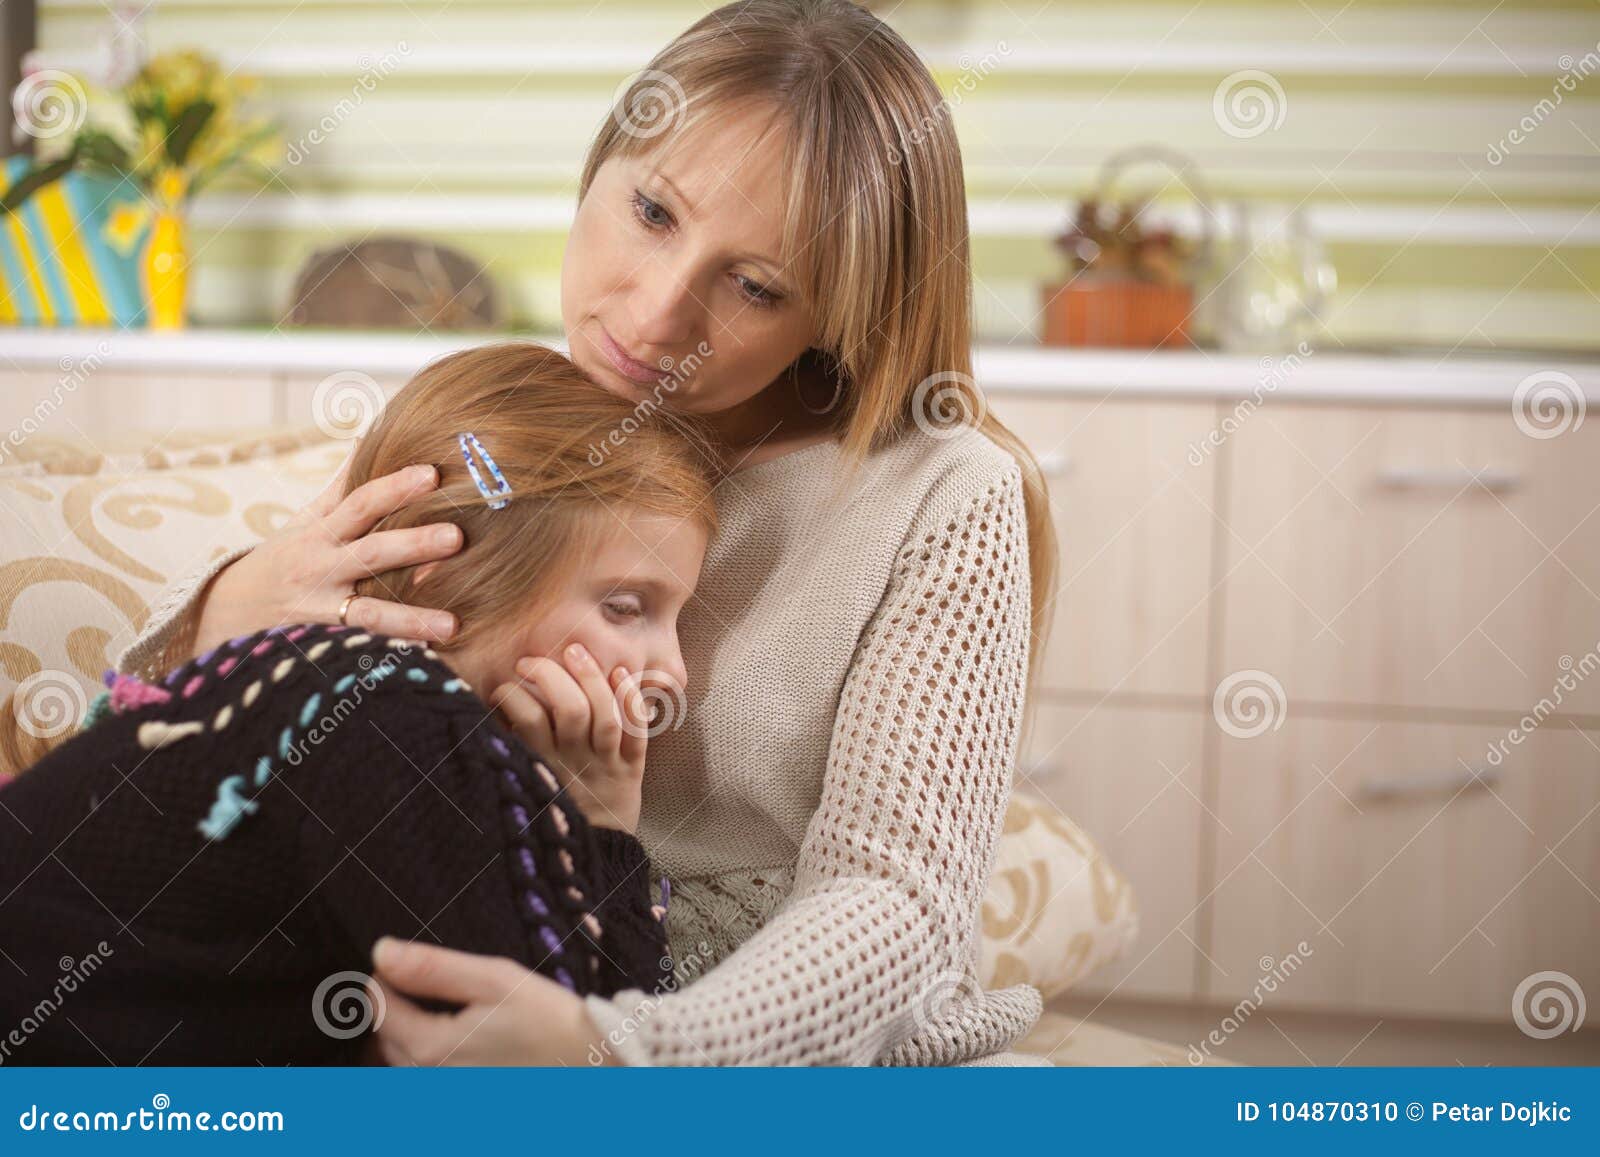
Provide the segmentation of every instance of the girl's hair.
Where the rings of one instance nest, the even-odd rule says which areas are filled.
[[[1026,446],[990,412],[972,376],[972,287],[963,167],[949,109],[926,66],[900,37],[870,12],[844,0],[741,0],[712,11],[664,48],[622,93],[592,145],[581,177],[580,200],[605,160],[648,152],[709,118],[754,107],[770,110],[787,133],[785,251],[788,274],[818,321],[817,345],[803,359],[828,371],[842,387],[834,418],[849,461],[858,465],[870,450],[923,423],[947,433],[952,409],[1012,455],[1021,466],[1027,513],[1032,593],[1033,665],[1036,672],[1049,622],[1057,568],[1056,537],[1044,478]]]
[[[715,448],[702,424],[691,418],[623,399],[590,381],[569,359],[548,348],[525,342],[497,342],[448,355],[421,369],[389,403],[354,453],[345,490],[415,463],[436,464],[440,485],[379,522],[378,531],[451,521],[463,530],[463,547],[416,585],[414,566],[391,570],[357,582],[355,592],[455,613],[460,627],[447,646],[458,647],[537,612],[540,596],[602,537],[618,527],[619,506],[684,519],[714,531]],[[513,492],[506,506],[493,510],[469,474],[458,436],[470,431],[494,460]],[[474,453],[480,474],[492,492],[499,485]]]

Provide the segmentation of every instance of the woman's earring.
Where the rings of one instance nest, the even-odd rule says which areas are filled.
[[[829,374],[834,386],[833,395],[823,407],[819,408],[814,407],[806,400],[804,390],[798,372],[800,358],[789,369],[791,380],[794,384],[796,395],[802,407],[809,413],[819,416],[828,414],[836,408],[842,396],[843,388],[842,377],[836,372]]]

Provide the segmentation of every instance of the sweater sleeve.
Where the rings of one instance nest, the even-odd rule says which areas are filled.
[[[556,941],[547,948],[528,934],[510,882],[514,849],[497,767],[487,761],[469,722],[430,711],[423,697],[372,689],[343,721],[330,711],[329,737],[301,766],[282,770],[261,794],[261,808],[281,808],[298,815],[296,871],[307,891],[307,907],[320,920],[325,940],[350,959],[365,960],[380,935],[420,939],[471,952],[510,957],[551,976],[559,964],[575,975],[574,953],[584,947],[582,940],[569,943],[552,865],[556,836],[549,808],[524,807],[533,837],[549,846],[528,886],[550,914]]]
[[[241,546],[195,568],[177,579],[165,590],[150,612],[140,633],[114,661],[118,673],[151,681],[191,658],[200,597],[214,577],[234,561],[248,553],[251,548]]]
[[[614,993],[632,986],[653,992],[671,971],[664,927],[651,910],[648,859],[633,835],[592,827],[536,757],[464,703],[460,691],[447,694],[406,685],[393,692],[371,692],[345,718],[330,710],[330,738],[320,746],[312,766],[285,771],[277,804],[300,812],[297,863],[329,941],[360,960],[381,935],[425,939],[470,952],[508,956],[556,979],[569,978],[580,992]]]
[[[609,828],[591,827],[595,850],[589,869],[597,899],[594,913],[604,929],[617,929],[618,935],[602,937],[597,945],[605,968],[614,970],[609,991],[636,988],[653,994],[671,985],[672,969],[668,940],[661,910],[653,907],[651,867],[643,847],[634,835]]]
[[[979,916],[1004,818],[1026,689],[1030,628],[1028,545],[1020,472],[1012,466],[981,491],[930,502],[902,545],[885,597],[863,632],[838,703],[821,797],[799,852],[794,890],[764,926],[691,986],[655,999],[633,991],[587,1001],[592,1016],[624,1062],[638,1064],[793,1064],[942,1063],[957,1040],[1003,1048],[1011,1042],[1005,1026],[1038,1016],[1040,995],[1027,985],[986,994],[976,980]]]

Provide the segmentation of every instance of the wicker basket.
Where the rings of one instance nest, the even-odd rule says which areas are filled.
[[[1106,159],[1092,195],[1096,201],[1110,201],[1112,188],[1128,169],[1153,162],[1174,172],[1199,205],[1202,230],[1194,256],[1188,260],[1183,281],[1174,284],[1110,271],[1083,270],[1066,283],[1047,284],[1042,288],[1043,340],[1044,345],[1132,348],[1157,348],[1188,345],[1192,316],[1196,308],[1194,285],[1212,272],[1215,252],[1215,216],[1209,192],[1191,157],[1160,145],[1142,145],[1121,150]]]

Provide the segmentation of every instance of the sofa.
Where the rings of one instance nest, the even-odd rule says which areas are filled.
[[[335,471],[349,446],[317,429],[275,428],[244,433],[190,430],[158,436],[132,431],[90,443],[34,432],[0,457],[0,762],[0,786],[76,728],[114,658],[142,627],[168,582],[233,547],[258,540],[281,526]],[[1048,999],[1070,988],[1097,967],[1129,950],[1138,930],[1135,899],[1127,882],[1072,820],[1038,798],[1018,793],[1012,799],[982,917],[980,978],[987,987],[1030,982]],[[1021,1048],[1060,1065],[1161,1065],[1186,1063],[1186,1050],[1048,1011]]]

